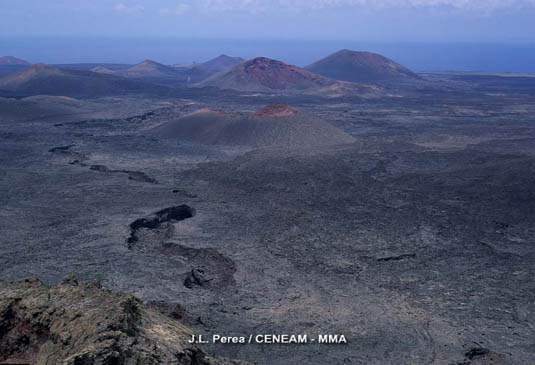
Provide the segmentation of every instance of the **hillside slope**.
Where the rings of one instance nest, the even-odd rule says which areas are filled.
[[[0,66],[7,66],[26,65],[31,65],[31,63],[25,60],[21,59],[11,56],[4,56],[0,57]]]
[[[98,281],[80,282],[73,276],[69,276],[59,285],[49,288],[36,279],[26,279],[18,281],[0,283],[0,362],[15,364],[31,363],[36,364],[141,364],[221,365],[245,364],[241,362],[208,356],[200,350],[186,341],[193,333],[177,321],[145,306],[133,296],[114,293],[101,289]]]
[[[54,67],[43,64],[35,64],[17,72],[6,75],[0,79],[0,90],[6,90],[23,94],[32,95],[44,94],[51,95],[76,96],[98,96],[122,94],[135,93],[165,93],[166,88],[132,80],[128,80],[116,76],[88,71],[74,70]]]

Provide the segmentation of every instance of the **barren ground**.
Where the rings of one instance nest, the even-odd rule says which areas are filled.
[[[528,364],[535,362],[535,119],[535,104],[525,85],[478,84],[473,80],[449,80],[468,83],[462,92],[420,91],[404,98],[321,100],[303,97],[231,96],[161,99],[123,97],[82,100],[73,108],[68,100],[1,100],[0,123],[0,280],[36,277],[51,285],[73,271],[85,278],[99,278],[113,291],[129,292],[146,302],[178,303],[184,310],[184,322],[200,334],[244,335],[262,333],[345,334],[348,345],[205,346],[223,356],[269,364]],[[250,112],[280,99],[343,129],[357,139],[354,144],[294,150],[207,146],[151,137],[146,131],[176,117],[203,108]]]

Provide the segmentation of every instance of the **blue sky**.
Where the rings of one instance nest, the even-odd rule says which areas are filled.
[[[250,39],[260,38],[287,39],[346,39],[364,41],[444,41],[448,42],[471,41],[483,41],[487,42],[514,41],[524,42],[535,40],[535,0],[149,0],[0,0],[0,35],[129,36],[173,36],[180,37]]]
[[[120,62],[133,63],[145,58],[152,58],[164,63],[201,61],[224,52],[246,58],[259,55],[278,58],[301,66],[340,48],[366,49],[382,53],[417,69],[454,70],[535,71],[535,0],[150,0],[0,0],[0,55],[11,54],[32,60],[52,63],[75,62]]]

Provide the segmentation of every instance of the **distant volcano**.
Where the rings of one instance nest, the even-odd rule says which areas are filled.
[[[331,85],[335,82],[320,75],[283,62],[262,57],[257,57],[238,64],[231,68],[214,75],[197,85],[202,86],[210,86],[222,89],[232,89],[242,91],[270,91],[301,90],[322,87]]]
[[[306,69],[316,73],[333,79],[352,82],[372,82],[405,79],[418,79],[418,76],[407,68],[381,55],[373,53],[353,51],[345,49],[335,53],[306,67]]]
[[[231,67],[244,61],[244,59],[237,57],[232,57],[225,55],[221,55],[217,57],[208,61],[195,66],[195,68],[203,72],[209,73],[211,74],[223,71]]]
[[[8,74],[0,79],[0,89],[31,95],[35,95],[44,94],[49,95],[80,96],[103,95],[152,92],[161,92],[166,91],[161,87],[140,82],[128,80],[115,76],[93,72],[53,67],[45,64],[35,64],[20,71]]]
[[[253,114],[238,114],[224,113],[206,109],[201,110],[173,121],[168,122],[150,131],[151,135],[161,138],[174,138],[202,144],[245,146],[255,147],[304,148],[326,145],[346,144],[354,142],[354,138],[338,128],[312,115],[302,112],[295,108],[285,104],[274,104],[261,109]]]
[[[4,57],[0,57],[0,66],[18,66],[31,65],[31,63],[27,61],[11,56],[2,56]]]
[[[124,70],[118,71],[114,73],[120,76],[132,78],[175,78],[180,76],[179,72],[173,67],[164,65],[159,63],[152,60],[145,60]]]
[[[204,63],[194,64],[188,67],[181,67],[187,69],[186,74],[188,83],[196,83],[202,81],[219,72],[224,71],[244,61],[242,58],[236,57],[232,57],[225,55],[221,55]]]
[[[98,66],[91,69],[90,70],[90,71],[98,73],[107,74],[114,74],[115,72],[115,71],[106,67],[100,66]]]

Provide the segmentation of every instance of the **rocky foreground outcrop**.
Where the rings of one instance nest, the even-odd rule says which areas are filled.
[[[79,364],[83,365],[104,364],[177,364],[214,365],[247,364],[243,362],[211,357],[187,342],[191,331],[177,321],[145,306],[133,296],[115,293],[101,288],[98,281],[78,282],[75,276],[68,276],[57,286],[49,288],[37,279],[26,279],[18,281],[0,283],[0,364]]]

